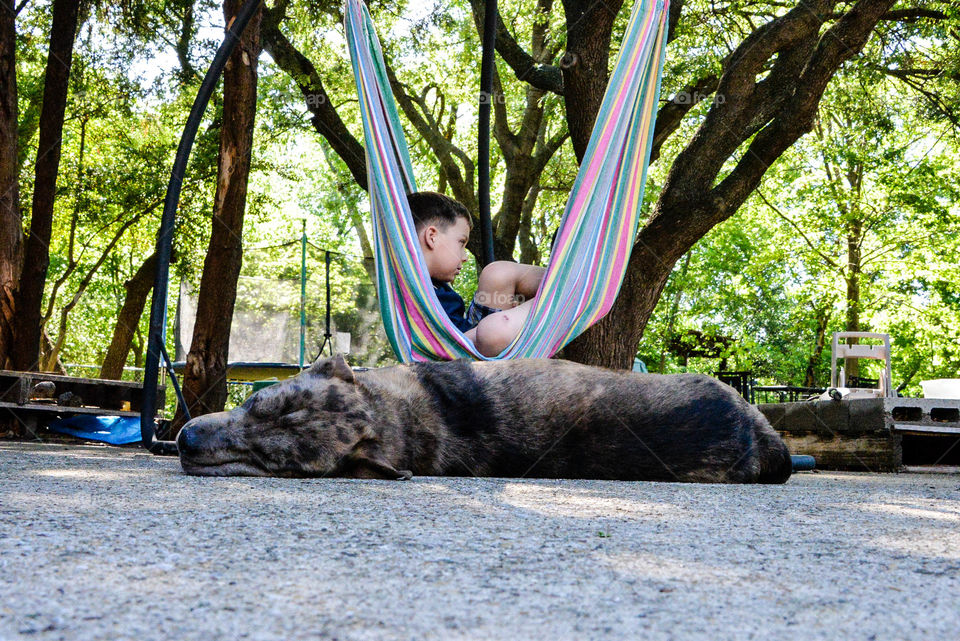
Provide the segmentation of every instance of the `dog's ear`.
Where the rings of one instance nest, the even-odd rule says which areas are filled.
[[[408,470],[399,470],[389,463],[381,451],[378,442],[370,440],[364,440],[355,447],[349,458],[349,476],[356,478],[398,480],[411,480],[412,472]]]
[[[327,359],[319,359],[311,366],[310,371],[321,376],[328,378],[335,377],[350,383],[355,383],[355,379],[353,370],[347,362],[345,357],[339,353]]]

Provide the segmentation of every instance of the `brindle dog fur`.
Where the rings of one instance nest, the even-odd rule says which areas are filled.
[[[196,475],[250,475],[300,477],[336,476],[399,479],[419,475],[523,477],[745,483],[783,483],[793,471],[787,447],[761,414],[725,384],[703,375],[656,375],[610,370],[559,360],[538,359],[472,362],[421,363],[354,372],[341,355],[318,362],[300,375],[257,392],[236,410],[197,417],[185,425],[177,439],[183,471]]]

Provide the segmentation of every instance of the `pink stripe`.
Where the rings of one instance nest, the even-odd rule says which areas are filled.
[[[618,237],[617,248],[611,273],[619,275],[617,279],[607,280],[603,303],[594,318],[599,319],[606,315],[613,306],[625,274],[626,262],[632,249],[635,224],[621,226]],[[629,169],[631,178],[627,195],[626,207],[632,212],[638,212],[640,205],[639,201],[642,190],[641,178],[643,169],[641,154],[633,154],[631,165]],[[646,150],[646,142],[650,135],[650,119],[647,115],[650,111],[654,93],[648,81],[647,91],[639,113],[645,114],[637,131],[641,132],[641,138],[636,145]],[[659,47],[652,54],[651,63],[656,64],[659,60]],[[637,221],[637,213],[631,213],[630,220]],[[659,32],[657,42],[662,38],[662,32]]]
[[[610,146],[614,131],[621,117],[629,83],[625,82],[617,91],[615,101],[607,120],[607,125],[603,130],[597,146],[594,151],[594,155],[586,159],[588,171],[576,195],[572,204],[568,204],[567,211],[583,209],[584,201],[590,197],[593,192],[592,188],[585,188],[586,184],[593,185],[596,181],[596,177],[599,173],[601,163],[592,162],[595,156],[607,156],[607,150]],[[635,76],[638,64],[639,55],[649,37],[648,29],[654,12],[650,12],[644,19],[644,34],[641,39],[640,45],[631,52],[630,71],[625,76],[630,79]],[[560,236],[558,240],[559,246],[565,245],[573,229],[573,225],[564,225],[561,230]]]
[[[440,343],[431,329],[429,325],[428,319],[424,317],[421,307],[417,304],[418,298],[402,278],[397,278],[400,284],[403,309],[414,323],[422,332],[425,336],[431,349],[438,355],[449,357],[449,353]],[[399,267],[398,262],[395,256],[391,253],[391,262],[394,263],[395,271],[399,273]],[[408,333],[412,341],[415,337],[414,333]],[[401,316],[406,315],[401,313]]]

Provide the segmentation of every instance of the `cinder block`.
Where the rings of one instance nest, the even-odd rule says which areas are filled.
[[[848,401],[849,423],[849,430],[853,433],[862,433],[885,432],[890,428],[885,421],[884,400],[879,398],[874,399],[856,399]]]
[[[785,408],[785,413],[783,421],[783,429],[793,432],[818,432],[820,421],[815,404],[807,402],[801,402],[797,403],[790,403],[784,404]]]
[[[763,414],[771,425],[776,430],[780,430],[784,429],[785,413],[785,404],[773,403],[761,404],[757,405],[758,410]]]
[[[818,431],[832,433],[845,433],[849,431],[849,402],[829,400],[827,401],[817,401],[816,404],[818,423]]]

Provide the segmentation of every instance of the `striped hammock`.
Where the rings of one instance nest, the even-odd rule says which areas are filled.
[[[406,194],[417,191],[408,150],[385,69],[380,45],[367,9],[362,0],[345,0],[345,28],[362,114],[376,262],[377,288],[386,335],[401,362],[470,358],[486,360],[549,357],[606,314],[616,298],[623,279],[638,226],[649,157],[666,40],[668,0],[637,0],[635,5],[582,164],[570,194],[546,271],[526,322],[516,339],[497,357],[485,358],[450,320],[439,303],[420,248]]]

